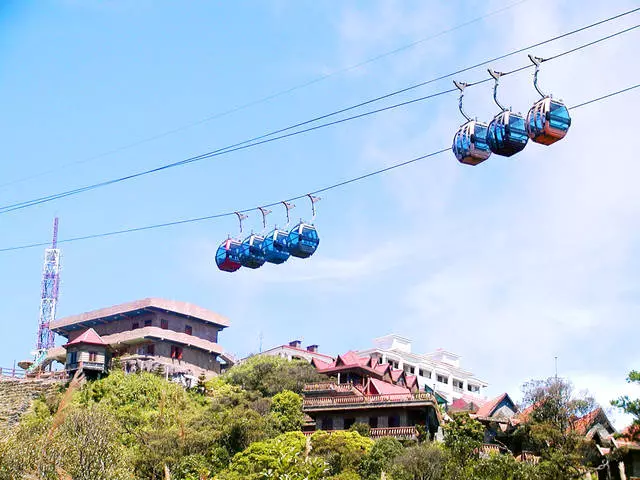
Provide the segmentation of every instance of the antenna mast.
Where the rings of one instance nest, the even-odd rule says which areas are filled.
[[[50,325],[55,319],[58,300],[59,288],[60,259],[61,253],[59,248],[57,248],[58,226],[58,217],[55,217],[53,225],[53,234],[51,247],[45,250],[42,280],[38,330],[36,349],[33,369],[37,368],[41,365],[45,358],[48,350],[54,347],[54,334],[50,329]]]

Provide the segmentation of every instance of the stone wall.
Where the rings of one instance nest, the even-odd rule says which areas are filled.
[[[34,399],[42,395],[52,393],[57,390],[60,383],[58,381],[44,380],[8,380],[0,378],[0,435],[3,435],[7,430],[18,422],[20,418],[30,407]]]

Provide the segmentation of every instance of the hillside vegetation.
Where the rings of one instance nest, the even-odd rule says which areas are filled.
[[[31,409],[0,443],[0,480],[30,479],[117,480],[159,479],[190,480],[318,479],[367,480],[380,479],[383,471],[388,480],[437,479],[553,479],[574,478],[585,458],[580,452],[581,442],[550,447],[538,465],[516,462],[511,455],[478,456],[483,434],[482,425],[466,416],[455,417],[446,427],[446,439],[443,444],[408,442],[387,438],[375,441],[367,437],[367,426],[357,424],[351,431],[332,433],[316,432],[308,439],[299,431],[303,423],[301,388],[305,383],[319,380],[313,368],[302,362],[286,362],[277,358],[256,358],[209,382],[202,381],[190,392],[151,373],[126,375],[117,371],[104,379],[79,385],[73,381],[66,391],[52,392],[37,399]],[[538,442],[541,435],[553,435],[553,424],[522,431],[522,435]]]

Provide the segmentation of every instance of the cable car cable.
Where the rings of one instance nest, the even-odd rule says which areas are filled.
[[[120,152],[188,129],[274,99],[315,84],[342,73],[348,72],[382,59],[409,49],[449,33],[456,31],[490,17],[498,14],[525,3],[530,0],[520,0],[513,3],[439,32],[374,56],[359,62],[333,71],[310,80],[263,97],[211,115],[184,125],[142,139],[87,158],[67,163],[50,170],[45,171],[4,183],[0,184],[0,188],[23,182],[65,169],[71,166],[88,162],[115,154]]]
[[[256,207],[246,209],[199,217],[137,227],[75,237],[59,240],[58,243],[68,243],[112,236],[185,224],[194,223],[246,213],[256,210]],[[312,192],[287,199],[285,202],[292,202],[306,197],[310,195],[315,195],[391,171],[446,152],[451,150],[447,147],[413,159],[387,167],[350,179],[327,186]],[[568,108],[572,110],[595,103],[630,91],[640,87],[640,83],[633,85],[581,103]],[[50,241],[10,247],[0,248],[0,253],[46,246],[50,245]],[[282,203],[282,200],[261,206],[264,208],[274,207]]]
[[[39,198],[7,205],[0,207],[0,214],[22,209],[63,198],[146,175],[167,169],[249,148],[331,126],[419,102],[456,91],[457,89],[453,88],[406,101],[337,120],[321,124],[285,134],[276,137],[268,138],[250,143],[250,140],[224,148],[144,171],[118,178]],[[557,55],[542,60],[549,61],[615,37],[640,27],[639,24],[576,47]],[[503,75],[508,75],[533,67],[528,64],[522,67],[503,73]],[[486,79],[468,84],[468,86],[474,86],[491,80]],[[294,127],[288,127],[278,132],[286,131]],[[258,138],[263,138],[272,134],[268,134]],[[311,123],[309,121],[302,124]]]

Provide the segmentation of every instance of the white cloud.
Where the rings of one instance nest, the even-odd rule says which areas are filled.
[[[549,148],[531,144],[518,156],[508,159],[495,156],[474,169],[456,164],[454,158],[437,158],[387,176],[385,182],[401,213],[411,220],[411,236],[419,238],[426,255],[418,256],[405,278],[406,292],[399,302],[399,329],[411,333],[425,350],[441,346],[460,353],[469,361],[464,365],[494,384],[497,391],[530,378],[551,375],[554,356],[559,356],[579,384],[595,379],[591,389],[599,399],[612,398],[622,382],[601,380],[613,375],[622,381],[634,354],[632,349],[637,312],[637,278],[632,265],[639,239],[640,189],[636,188],[640,167],[635,158],[635,112],[624,107],[637,103],[637,93],[575,111],[573,128],[565,140]],[[417,71],[450,70],[524,45],[623,10],[625,6],[589,8],[548,1],[535,7],[510,11],[505,18],[495,19],[460,39],[447,37],[436,44],[441,52],[461,52],[448,62],[441,56],[420,57],[418,52],[407,53],[411,61],[394,60],[403,67],[389,70],[387,81],[396,83],[415,78]],[[458,121],[455,97],[440,101],[378,117],[362,130],[361,160],[379,166],[448,145]],[[634,83],[640,69],[623,59],[635,57],[633,44],[636,32],[545,65],[539,79],[543,88],[552,88],[573,104]],[[419,25],[428,25],[434,16],[427,6],[411,10],[391,1],[381,1],[365,12],[347,10],[342,29],[345,51],[362,55],[388,41],[418,35]],[[523,111],[536,99],[529,71],[504,80],[499,96]],[[631,23],[626,20],[532,52],[545,57],[614,31]],[[473,90],[474,112],[493,112],[489,88]],[[504,70],[527,62],[525,54],[493,66]],[[456,17],[443,9],[439,21],[455,25]],[[467,74],[470,80],[484,74],[479,71]],[[468,52],[459,47],[466,41]]]

